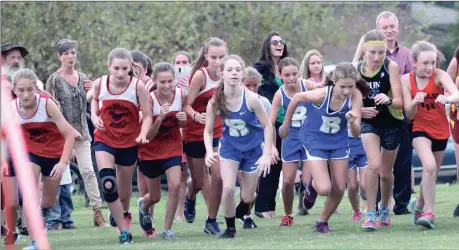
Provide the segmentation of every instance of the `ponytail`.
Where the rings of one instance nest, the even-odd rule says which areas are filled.
[[[363,60],[363,49],[364,37],[366,36],[362,36],[358,44],[354,57],[352,61],[352,65],[353,63],[354,67],[357,67],[358,63],[362,60]]]
[[[198,57],[196,61],[193,63],[193,67],[191,71],[190,78],[190,80],[199,68],[208,66],[208,61],[204,58],[207,53],[210,46],[225,46],[226,48],[226,43],[222,40],[219,38],[215,37],[211,37],[205,42],[198,53]]]
[[[219,113],[224,116],[229,116],[229,111],[227,107],[226,106],[226,99],[224,93],[224,84],[223,79],[222,79],[219,84],[214,93],[213,98],[212,108],[215,113]]]

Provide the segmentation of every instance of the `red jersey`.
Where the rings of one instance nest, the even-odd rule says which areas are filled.
[[[435,83],[435,71],[431,76],[427,85],[422,90],[418,89],[417,85],[415,81],[415,77],[414,72],[410,73],[411,96],[414,98],[417,92],[422,92],[427,93],[423,103],[417,105],[417,111],[415,116],[413,120],[413,126],[412,131],[415,132],[417,131],[424,132],[433,138],[441,140],[448,139],[450,135],[448,122],[445,111],[445,107],[443,104],[437,103],[435,101],[439,94],[444,94],[443,89],[439,88]]]
[[[62,154],[65,142],[63,135],[60,132],[57,126],[50,118],[47,111],[47,105],[49,101],[53,101],[50,97],[44,94],[36,94],[36,109],[34,114],[29,117],[22,116],[19,111],[19,98],[12,101],[14,115],[17,115],[19,119],[19,123],[21,126],[28,151],[29,152],[42,157],[49,158],[60,158]]]
[[[458,105],[456,104],[451,104],[450,107],[449,117],[454,123],[458,123],[459,121],[457,118],[457,111]],[[456,78],[459,77],[459,58],[457,58],[458,66],[456,76]],[[455,79],[453,79],[453,82],[455,82]]]
[[[137,85],[138,79],[134,77],[131,77],[130,83],[123,92],[116,94],[111,93],[109,87],[109,76],[102,76],[101,79],[98,100],[100,116],[106,130],[94,130],[94,140],[97,142],[102,142],[111,147],[116,148],[128,148],[138,145],[135,140],[141,132],[141,126],[139,120],[139,103],[137,93]]]
[[[206,68],[203,67],[199,69],[204,73],[205,77],[205,85],[204,89],[199,92],[194,102],[191,106],[196,112],[202,113],[206,112],[207,105],[220,82],[219,80],[213,80],[208,73]],[[189,142],[203,141],[203,136],[205,125],[193,120],[193,117],[189,117],[187,120],[187,125],[183,129],[183,140]],[[214,138],[221,138],[222,136],[223,125],[222,121],[218,115],[215,121],[213,135]],[[191,83],[192,78],[191,76],[190,81]]]
[[[147,144],[140,145],[139,150],[139,158],[142,160],[152,160],[167,159],[173,157],[182,155],[182,139],[180,130],[176,116],[178,112],[182,111],[182,96],[180,88],[176,88],[173,101],[170,106],[169,111],[162,123],[154,139]],[[153,115],[153,124],[156,120],[160,113],[161,104],[153,91],[150,95],[153,105],[152,109]]]

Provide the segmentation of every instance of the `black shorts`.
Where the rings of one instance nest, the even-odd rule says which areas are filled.
[[[95,142],[94,147],[95,152],[99,151],[103,151],[108,153],[114,156],[116,165],[127,166],[132,166],[136,163],[138,156],[138,146],[134,146],[129,148],[114,148],[109,146],[102,142]]]
[[[186,155],[192,158],[204,158],[206,153],[205,144],[204,146],[204,141],[190,142],[183,141],[183,150]],[[213,141],[213,148],[217,148],[219,146],[219,142],[220,138],[214,138]]]
[[[414,140],[414,138],[420,137],[424,137],[430,140],[431,142],[431,148],[432,152],[444,151],[446,149],[447,145],[448,139],[435,139],[431,137],[426,133],[421,131],[417,131],[415,132],[411,132],[411,139]]]
[[[59,163],[60,159],[61,158],[48,158],[40,156],[34,154],[29,152],[29,156],[30,162],[31,162],[39,166],[40,166],[41,173],[44,177],[45,176],[49,177],[51,172],[55,165]],[[10,159],[8,160],[8,164],[9,172],[7,176],[5,172],[5,177],[14,177],[16,176],[12,160]]]
[[[361,125],[361,134],[370,133],[376,134],[379,138],[380,136],[380,141],[381,147],[382,147],[387,150],[394,150],[400,145],[401,137],[401,128],[397,127],[387,128],[382,128],[376,127],[371,124],[362,122]]]
[[[170,168],[176,166],[180,166],[182,169],[182,156],[176,156],[165,159],[153,160],[140,160],[139,165],[138,167],[140,172],[147,177],[151,179],[153,179],[159,177],[163,174]]]

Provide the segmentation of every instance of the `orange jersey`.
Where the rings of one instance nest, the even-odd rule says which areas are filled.
[[[60,158],[62,154],[65,142],[63,135],[60,132],[57,126],[50,118],[47,111],[47,105],[49,101],[53,101],[50,97],[44,94],[36,94],[36,111],[32,116],[28,117],[22,116],[19,111],[19,99],[12,100],[13,110],[12,108],[13,114],[18,116],[20,125],[23,130],[24,137],[28,151],[36,155],[47,158]]]
[[[111,147],[116,148],[128,148],[138,145],[135,140],[141,132],[141,126],[139,120],[139,107],[140,107],[137,94],[137,85],[138,79],[134,77],[131,77],[130,83],[123,92],[116,94],[111,93],[109,87],[109,76],[102,76],[100,86],[98,100],[100,113],[100,117],[106,130],[94,130],[94,140],[97,142],[102,142]]]
[[[450,135],[448,122],[445,111],[445,105],[435,102],[438,95],[443,94],[443,89],[439,88],[435,83],[435,71],[431,76],[427,85],[421,91],[416,85],[414,72],[410,73],[411,96],[414,98],[418,92],[424,92],[426,96],[423,103],[417,105],[417,111],[415,116],[413,120],[413,126],[412,131],[414,132],[418,131],[427,133],[431,137],[439,140],[448,139]]]
[[[204,89],[199,92],[194,102],[191,106],[195,111],[201,113],[205,113],[208,103],[212,97],[214,92],[220,81],[212,79],[204,66],[200,70],[204,73],[205,77],[205,85]],[[183,129],[183,140],[188,142],[203,141],[203,136],[205,125],[193,120],[190,116],[187,120],[187,125]],[[217,116],[214,126],[213,137],[218,138],[222,137],[223,124],[221,119]],[[190,80],[191,83],[192,76]]]
[[[178,112],[182,111],[182,96],[180,88],[175,88],[174,99],[170,106],[169,111],[162,123],[154,139],[147,144],[140,145],[139,150],[139,158],[142,160],[152,160],[167,159],[176,156],[181,156],[183,151],[182,146],[182,139],[180,130],[176,116]],[[153,115],[153,124],[156,120],[160,113],[161,104],[153,91],[150,95],[153,105],[152,109]]]

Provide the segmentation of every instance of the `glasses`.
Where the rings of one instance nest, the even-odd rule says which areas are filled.
[[[279,46],[279,44],[283,46],[285,45],[285,41],[283,40],[272,40],[271,43],[271,45],[275,46]]]

